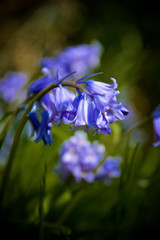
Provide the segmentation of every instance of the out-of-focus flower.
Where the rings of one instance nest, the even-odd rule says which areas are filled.
[[[37,80],[32,82],[30,86],[29,85],[28,94],[34,93],[37,93],[49,85],[56,82],[56,76],[53,77],[49,69],[47,68],[42,68],[41,71],[46,75],[42,77],[41,77]]]
[[[27,77],[24,73],[18,72],[8,72],[3,79],[0,79],[0,94],[4,101],[5,100],[6,102],[10,102],[14,100],[17,96],[17,93],[19,98],[21,96],[19,92],[21,91],[23,87],[27,82]]]
[[[155,147],[160,145],[160,104],[153,113],[152,115],[153,119],[154,133],[155,139],[153,145]]]
[[[60,78],[64,77],[70,73],[74,71],[76,71],[75,77],[79,77],[85,74],[96,67],[99,66],[100,62],[100,58],[102,51],[102,47],[100,43],[98,42],[94,42],[94,43],[90,45],[84,44],[77,46],[72,46],[67,48],[62,52],[55,58],[46,58],[42,59],[41,64],[42,67],[46,67],[50,69],[55,73],[58,71]]]
[[[111,180],[111,178],[115,178],[120,176],[120,172],[119,165],[121,161],[121,157],[117,156],[119,157],[112,158],[114,157],[108,157],[105,162],[98,170],[96,174],[96,180],[103,180],[107,182],[108,184]]]
[[[60,166],[58,170],[58,171],[60,175],[64,180],[68,177],[74,177],[75,181],[79,181],[84,180],[91,182],[94,181],[94,175],[92,172],[93,168],[97,166],[98,162],[102,159],[104,152],[105,149],[103,145],[98,144],[98,142],[94,142],[92,145],[87,139],[87,137],[86,133],[79,131],[77,131],[74,136],[65,142],[64,143],[60,151]]]
[[[74,136],[71,137],[71,138],[64,142],[60,151],[60,166],[56,170],[57,172],[63,180],[66,180],[72,178],[77,182],[85,180],[85,181],[92,182],[96,180],[102,180],[109,181],[110,178],[114,177],[119,176],[120,172],[118,167],[119,159],[118,161],[119,158],[116,159],[114,164],[114,159],[110,158],[106,161],[104,165],[101,167],[97,173],[97,175],[93,174],[93,170],[103,158],[105,149],[104,145],[100,144],[96,141],[95,140],[92,144],[87,140],[87,136],[85,132],[77,131]]]

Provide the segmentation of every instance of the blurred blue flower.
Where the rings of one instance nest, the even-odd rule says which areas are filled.
[[[120,172],[119,165],[121,161],[121,157],[117,156],[119,157],[108,157],[105,162],[98,170],[96,174],[96,180],[104,180],[105,182],[110,183],[111,179],[111,178],[115,178],[120,176]]]
[[[28,94],[33,93],[37,93],[49,85],[53,83],[55,83],[56,79],[56,76],[53,77],[51,74],[50,70],[46,68],[42,68],[41,71],[46,75],[42,77],[41,77],[37,80],[32,82],[30,86],[29,85]]]
[[[103,158],[105,149],[104,145],[100,144],[96,141],[91,144],[87,139],[86,133],[79,131],[77,131],[74,136],[69,139],[65,141],[61,148],[60,153],[60,164],[56,171],[64,181],[68,179],[73,179],[77,182],[85,180],[85,181],[92,182],[96,180],[103,180],[109,183],[109,179],[113,177],[118,177],[120,174],[118,163],[119,165],[120,158],[116,158],[115,161],[111,157],[106,161],[102,167],[100,167],[96,175],[92,172],[93,170]]]
[[[69,140],[65,141],[60,151],[60,165],[57,171],[59,173],[63,180],[67,179],[69,177],[74,177],[77,182],[84,180],[90,182],[94,181],[94,175],[92,171],[97,165],[99,161],[103,158],[104,150],[105,150],[104,146],[99,144],[95,141],[92,145],[87,139],[87,137],[86,133],[79,131],[77,131],[74,136],[72,136]]]
[[[61,79],[63,77],[74,71],[77,71],[75,75],[76,78],[85,74],[89,71],[93,69],[98,66],[100,62],[100,58],[102,50],[101,44],[97,41],[90,45],[84,44],[77,46],[72,46],[67,48],[62,52],[55,58],[46,58],[42,59],[41,64],[42,67],[46,67],[50,69],[55,73],[56,73],[58,69],[58,72]]]
[[[0,79],[0,94],[4,101],[9,102],[13,101],[17,96],[17,92],[18,94],[19,99],[21,95],[20,95],[19,91],[22,90],[23,86],[27,83],[27,77],[24,73],[18,72],[10,72],[6,74],[4,78]]]
[[[155,138],[153,145],[155,147],[160,145],[160,104],[153,113],[152,115],[153,119],[154,134]]]

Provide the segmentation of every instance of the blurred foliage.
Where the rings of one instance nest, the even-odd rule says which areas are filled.
[[[114,150],[113,155],[122,155],[123,159],[121,166],[121,177],[112,181],[110,185],[99,182],[91,184],[83,183],[68,185],[62,183],[54,171],[54,167],[58,164],[59,152],[62,143],[74,133],[65,125],[53,128],[53,138],[54,142],[51,147],[45,146],[41,143],[36,144],[29,136],[29,127],[28,123],[23,132],[17,151],[8,184],[5,193],[3,205],[0,210],[0,216],[1,236],[4,232],[5,239],[11,238],[22,239],[69,239],[73,240],[138,239],[146,239],[158,237],[160,212],[159,204],[160,198],[160,176],[159,147],[153,149],[152,144],[153,137],[151,124],[147,124],[143,129],[139,130],[125,140]],[[9,71],[23,71],[27,73],[32,81],[40,75],[40,69],[39,62],[42,57],[51,57],[68,46],[89,43],[96,38],[103,45],[103,53],[101,61],[101,65],[97,71],[103,71],[104,75],[95,78],[108,82],[110,77],[115,77],[119,85],[122,100],[130,110],[130,116],[122,123],[115,123],[112,127],[112,135],[87,136],[92,141],[96,139],[105,145],[107,151],[117,142],[121,139],[123,131],[131,127],[142,117],[150,114],[159,103],[160,89],[159,75],[160,71],[160,18],[158,5],[140,1],[87,1],[81,0],[39,1],[1,0],[0,5],[1,36],[0,41],[0,79]],[[12,136],[19,120],[17,118],[10,130]],[[2,178],[5,161],[0,166],[0,178]],[[16,102],[11,105],[7,106],[9,110],[15,108]],[[2,109],[6,109],[6,105],[2,102]],[[8,114],[4,120],[8,121]]]

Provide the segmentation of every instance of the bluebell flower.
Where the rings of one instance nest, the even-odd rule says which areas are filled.
[[[20,89],[22,92],[22,89],[27,82],[27,77],[24,73],[20,72],[10,72],[6,74],[4,78],[0,79],[0,94],[4,101],[5,100],[6,102],[10,102],[16,99],[17,95],[17,93],[19,98],[22,97],[20,93]]]
[[[55,102],[56,108],[58,112],[70,111],[74,111],[74,109],[73,102],[76,96],[75,95],[73,92],[69,91],[64,87],[63,88],[61,84],[60,83],[59,87],[55,88]]]
[[[153,145],[155,147],[160,145],[160,104],[153,113],[152,115],[153,119],[154,135],[154,139],[155,137]]]
[[[115,100],[114,99],[106,100],[105,96],[100,95],[96,93],[95,95],[90,96],[86,93],[82,93],[84,94],[79,94],[77,97],[77,106],[76,104],[77,111],[75,117],[70,118],[70,114],[68,114],[68,116],[63,118],[63,122],[66,124],[73,124],[72,130],[73,129],[79,129],[81,128],[86,131],[91,131],[91,129],[93,129],[99,134],[101,131],[103,135],[107,134],[111,134],[110,124],[111,124],[115,121],[119,120],[123,120],[128,113],[128,109],[124,108],[122,104],[117,104]],[[115,96],[112,97],[115,98]]]
[[[96,111],[97,118],[97,122],[96,120],[97,126],[97,132],[99,132],[100,128],[102,129],[104,128],[103,134],[108,133],[110,133],[110,128],[107,124],[111,124],[115,121],[120,120],[124,120],[126,115],[130,112],[124,107],[123,107],[122,103],[117,104],[117,96],[120,92],[119,91],[115,91],[115,88],[117,88],[117,84],[116,80],[112,78],[113,82],[114,82],[113,85],[108,84],[91,80],[86,81],[82,80],[80,80],[76,81],[80,84],[81,83],[87,84],[86,85],[87,90],[91,93],[93,98],[91,99],[94,101],[95,107],[94,114]],[[106,127],[101,127],[104,126]]]
[[[68,90],[66,86],[63,86],[63,81],[67,78],[66,74],[68,74],[77,69],[72,69],[73,64],[77,61],[79,61],[79,56],[85,56],[80,60],[84,60],[85,66],[93,66],[93,61],[95,55],[97,59],[98,50],[97,45],[90,45],[92,46],[84,45],[76,47],[72,47],[68,48],[57,57],[57,59],[52,60],[53,66],[59,66],[55,64],[61,64],[56,75],[51,75],[51,68],[49,64],[41,64],[46,67],[42,69],[45,74],[45,76],[32,83],[29,88],[29,93],[35,94],[52,83],[56,85],[51,91],[43,96],[39,101],[39,105],[42,111],[45,110],[49,113],[48,123],[53,124],[60,125],[62,122],[70,126],[71,129],[82,129],[87,132],[94,130],[94,134],[102,132],[103,135],[107,134],[111,134],[111,129],[109,125],[114,123],[114,121],[120,120],[124,120],[126,115],[130,112],[124,107],[123,107],[122,103],[117,103],[117,96],[120,92],[115,90],[117,87],[117,83],[115,79],[111,78],[114,84],[108,84],[100,82],[93,80],[86,80],[87,78],[92,77],[100,73],[89,74],[89,75],[82,77],[75,82],[74,81],[73,87],[76,88],[76,96],[72,91]],[[77,85],[80,84],[85,84],[86,88]],[[80,64],[80,69],[85,70]],[[61,76],[63,71],[66,75]],[[72,84],[69,84],[71,88]],[[57,72],[57,69],[54,71]]]
[[[96,118],[96,127],[95,129],[98,134],[100,134],[101,131],[103,135],[110,134],[111,134],[111,129],[109,123],[111,123],[107,121],[104,114],[100,112],[100,111],[96,109],[95,113],[96,115],[95,120]]]
[[[46,58],[42,59],[41,64],[42,67],[46,67],[50,69],[55,73],[58,71],[61,79],[63,77],[74,71],[76,71],[75,77],[77,77],[81,76],[85,74],[99,65],[100,61],[101,51],[102,53],[102,48],[99,42],[96,42],[90,45],[85,44],[77,46],[72,46],[65,49],[64,51],[59,53],[59,55],[55,58]]]
[[[43,110],[42,112],[39,111],[37,112],[33,110],[32,109],[28,115],[30,121],[33,127],[33,133],[37,134],[36,135],[36,137],[35,142],[39,142],[42,138],[44,145],[51,145],[52,141],[53,143],[52,136],[51,128],[52,124],[49,121],[49,114],[47,110]]]
[[[40,107],[43,109],[47,110],[49,114],[49,122],[53,124],[59,125],[62,123],[63,115],[66,115],[68,111],[71,112],[72,110],[75,111],[72,105],[73,100],[74,102],[75,94],[64,87],[60,84],[63,81],[59,79],[59,75],[53,76],[48,68],[43,68],[42,70],[45,75],[32,83],[29,87],[28,94],[35,94],[37,93],[51,84],[53,83],[58,86],[49,92],[44,95],[39,101]],[[65,76],[64,78],[63,80],[65,80]],[[68,77],[67,75],[66,78]]]
[[[70,120],[67,121],[65,117],[64,120],[64,122],[68,124],[70,124],[74,123],[74,126],[80,126],[80,127],[82,126],[89,125],[89,112],[92,108],[91,107],[91,101],[87,97],[85,93],[84,93],[82,95],[81,93],[80,99],[78,96],[79,100],[79,103],[77,100],[77,110],[76,115],[74,119]]]
[[[60,175],[63,180],[65,180],[71,177],[72,177],[78,182],[84,180],[89,182],[93,182],[94,180],[94,175],[92,171],[97,165],[99,161],[103,158],[105,148],[104,147],[104,146],[95,141],[92,145],[87,139],[87,135],[83,132],[79,131],[77,131],[74,136],[69,139],[69,140],[65,141],[60,151],[60,165],[57,171]]]
[[[106,95],[106,97],[108,97],[110,99],[114,97],[116,95],[120,93],[119,92],[115,94],[115,90],[113,89],[116,89],[118,85],[117,84],[116,80],[113,78],[110,79],[114,82],[113,83],[112,85],[110,84],[105,83],[93,80],[88,80],[86,81],[82,78],[77,81],[78,84],[82,83],[86,84],[86,87],[90,93],[94,94],[95,93],[102,95]]]
[[[103,180],[108,183],[110,183],[110,182],[112,178],[116,178],[120,176],[120,170],[119,165],[121,161],[121,157],[117,156],[119,157],[108,157],[105,162],[97,171],[95,179],[98,180]]]

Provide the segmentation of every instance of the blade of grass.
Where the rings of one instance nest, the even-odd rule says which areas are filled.
[[[137,152],[137,151],[139,147],[139,143],[137,143],[134,149],[131,157],[130,162],[128,166],[126,178],[126,182],[130,181],[128,180],[131,179],[131,177],[133,170],[133,166]]]
[[[44,235],[43,223],[44,219],[43,206],[43,202],[45,193],[46,179],[46,163],[44,169],[44,174],[43,174],[41,183],[40,184],[40,191],[39,206],[39,240],[42,240]]]

